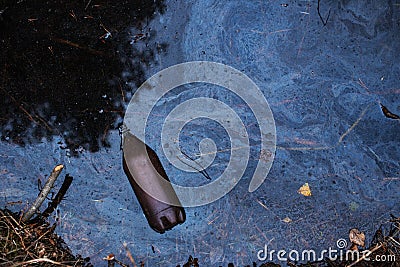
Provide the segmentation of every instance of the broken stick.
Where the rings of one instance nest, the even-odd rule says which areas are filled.
[[[29,221],[32,216],[37,212],[49,193],[53,186],[57,178],[64,167],[64,166],[60,164],[55,167],[49,177],[46,183],[41,191],[35,201],[28,210],[22,217],[22,221],[25,222]]]

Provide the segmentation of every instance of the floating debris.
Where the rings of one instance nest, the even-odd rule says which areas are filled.
[[[311,190],[309,185],[310,184],[306,183],[304,185],[300,187],[298,191],[297,191],[298,193],[308,197],[309,196],[313,195],[311,194]]]
[[[385,117],[396,120],[400,120],[400,116],[391,112],[386,108],[388,107],[386,107],[380,103],[381,109],[382,111],[385,116]]]

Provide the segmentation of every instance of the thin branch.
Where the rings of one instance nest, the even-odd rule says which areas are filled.
[[[51,260],[47,258],[40,258],[36,259],[30,260],[27,261],[13,264],[12,266],[17,267],[15,266],[20,266],[24,265],[26,266],[30,264],[32,264],[44,262],[50,263],[55,265],[68,267],[72,267],[71,265],[67,265],[62,263]]]
[[[206,179],[211,180],[211,178],[203,167],[191,157],[184,152],[182,151],[180,152],[187,158],[195,163],[200,169],[197,168],[183,161],[178,157],[179,160],[186,165],[194,169],[203,175]]]
[[[52,41],[63,44],[80,49],[91,54],[105,56],[105,54],[101,51],[95,50],[89,47],[75,43],[71,41],[60,38],[54,37],[50,39],[52,40]]]
[[[40,207],[46,198],[53,186],[57,178],[64,167],[63,165],[57,165],[53,170],[48,179],[45,185],[42,190],[39,194],[35,201],[28,210],[23,216],[22,220],[23,222],[27,222],[37,211]]]
[[[124,242],[123,245],[126,251],[126,255],[129,259],[133,265],[133,267],[137,267],[136,263],[128,247],[127,243]]]
[[[372,104],[369,104],[361,113],[357,120],[347,129],[345,133],[341,135],[339,139],[337,144],[340,144],[347,135],[356,127],[365,115],[368,110]]]
[[[49,204],[47,208],[42,212],[41,216],[46,217],[47,217],[52,213],[54,212],[60,202],[61,202],[70,186],[73,180],[73,177],[68,174],[67,174],[61,187],[58,192],[54,198]]]
[[[86,5],[84,10],[86,11],[92,0],[89,0],[87,4],[88,5]]]
[[[19,102],[7,91],[2,87],[1,86],[2,91],[7,94],[20,110],[27,116],[30,121],[38,125],[42,125],[39,123],[42,122],[46,128],[50,131],[51,131],[55,130],[51,128],[45,120],[38,115],[34,114],[33,115],[28,112],[28,110],[23,107],[24,102]],[[35,117],[40,121],[35,120],[34,117]]]
[[[26,248],[23,250],[27,251],[32,247],[38,244],[37,243],[37,242],[44,237],[49,233],[53,232],[55,230],[56,224],[53,225],[53,226],[49,228],[49,229],[33,242]]]
[[[348,265],[345,266],[347,267],[351,267],[355,265],[361,261],[362,261],[372,254],[374,252],[380,248],[385,244],[383,243],[380,244],[376,246],[371,250],[367,253],[363,254],[363,256],[352,263]]]

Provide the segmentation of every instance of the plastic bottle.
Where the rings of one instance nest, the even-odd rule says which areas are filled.
[[[151,228],[157,232],[162,233],[173,228],[175,226],[184,222],[186,218],[184,207],[180,206],[179,200],[171,184],[160,182],[160,176],[165,180],[169,181],[166,173],[156,153],[148,146],[128,131],[123,134],[123,169],[126,174]],[[143,190],[147,185],[155,193],[156,198],[149,195],[147,190]],[[163,202],[157,199],[165,199],[170,203],[179,203],[179,205],[175,206]]]

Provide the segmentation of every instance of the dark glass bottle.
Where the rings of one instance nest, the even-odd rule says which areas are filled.
[[[126,174],[151,228],[157,232],[162,233],[173,228],[175,226],[184,222],[186,217],[184,208],[180,204],[179,200],[171,184],[162,182],[159,175],[164,179],[169,181],[166,173],[156,153],[148,146],[129,132],[123,133],[123,169]],[[138,184],[138,180],[141,185],[150,186],[154,197],[151,196]],[[165,199],[170,203],[178,203],[179,205],[175,206],[158,200],[159,199]]]

